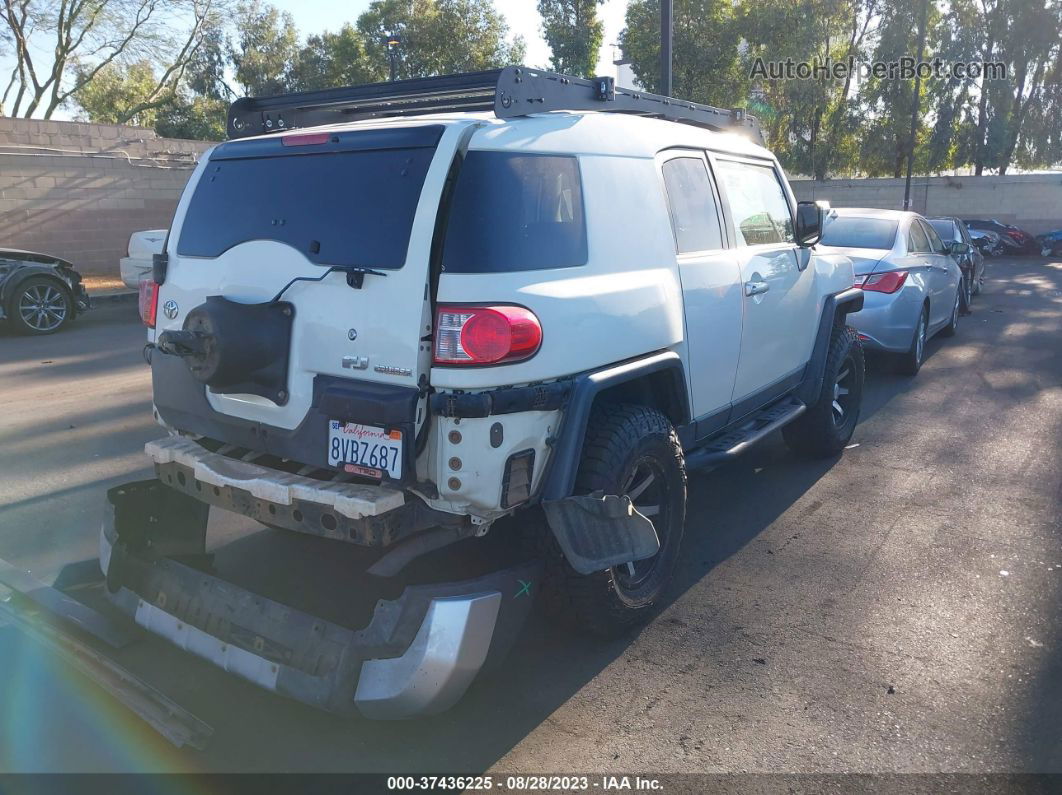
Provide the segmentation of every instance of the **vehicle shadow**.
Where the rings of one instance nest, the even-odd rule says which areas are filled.
[[[228,675],[150,636],[121,653],[117,659],[214,727],[216,733],[206,752],[181,752],[183,769],[210,771],[340,771],[405,773],[487,770],[623,654],[640,633],[605,642],[555,624],[536,609],[501,668],[480,678],[456,707],[441,715],[394,723],[328,715],[275,696]],[[668,607],[768,527],[841,459],[807,462],[790,454],[778,437],[759,446],[742,459],[710,473],[691,473],[686,531],[680,565],[658,621],[682,621],[667,618]],[[235,536],[214,549],[220,561],[243,570],[238,577],[247,588],[268,583],[270,596],[318,600],[318,612],[326,617],[363,598],[349,573],[363,551],[338,542],[322,547],[320,540],[269,529],[246,534],[222,526],[220,534]],[[58,582],[78,588],[98,575],[89,560],[66,567]],[[85,600],[107,612],[101,591]],[[711,634],[711,625],[699,628]]]

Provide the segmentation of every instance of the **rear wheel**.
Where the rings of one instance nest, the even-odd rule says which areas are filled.
[[[960,290],[961,300],[959,310],[960,315],[967,315],[972,313],[972,300],[975,293],[974,286],[975,280],[972,271],[963,273],[960,285]]]
[[[900,356],[897,363],[899,372],[912,376],[917,375],[923,362],[924,354],[928,333],[928,306],[924,306],[914,332],[914,336],[909,350]]]
[[[27,335],[43,335],[55,333],[65,326],[73,315],[73,302],[68,291],[54,280],[46,277],[31,277],[17,286],[8,302],[7,313],[10,322],[16,332]]]
[[[942,336],[947,337],[953,336],[957,333],[958,322],[963,302],[963,298],[965,291],[964,287],[965,279],[962,279],[954,300],[952,312],[947,325],[940,332]]]
[[[576,481],[576,494],[596,492],[629,496],[637,509],[652,521],[660,541],[660,551],[650,559],[632,562],[590,575],[579,575],[567,562],[546,526],[538,528],[539,542],[545,546],[546,574],[543,589],[548,611],[574,619],[577,624],[598,636],[614,637],[649,619],[670,581],[676,563],[684,529],[686,497],[686,476],[682,448],[668,418],[654,409],[633,405],[601,405],[594,408],[588,427]]]
[[[829,457],[841,452],[851,439],[860,413],[865,374],[864,353],[856,332],[848,326],[838,325],[834,328],[826,364],[821,391],[817,401],[795,420],[783,428],[783,436],[789,448],[801,454],[816,457]]]

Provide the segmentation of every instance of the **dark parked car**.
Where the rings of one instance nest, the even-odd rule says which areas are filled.
[[[1032,235],[1016,226],[1003,223],[995,219],[964,219],[964,223],[971,228],[990,230],[1000,235],[1001,240],[1008,248],[1009,253],[1026,254],[1034,254],[1039,253],[1038,243]]]
[[[0,248],[0,319],[4,319],[12,329],[19,333],[33,335],[51,334],[60,330],[79,314],[90,308],[90,303],[80,275],[68,261],[49,255],[15,249]]]
[[[973,296],[978,294],[983,287],[985,272],[985,264],[983,255],[971,238],[964,222],[954,217],[937,217],[927,219],[947,247],[949,252],[959,265],[963,273],[963,311],[969,313]]]

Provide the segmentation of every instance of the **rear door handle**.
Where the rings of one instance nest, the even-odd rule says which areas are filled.
[[[764,293],[769,290],[769,284],[765,281],[750,281],[745,283],[745,296],[752,296]]]

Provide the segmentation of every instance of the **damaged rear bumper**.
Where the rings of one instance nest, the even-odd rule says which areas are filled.
[[[444,711],[459,700],[480,670],[493,665],[508,652],[531,608],[531,586],[538,578],[538,563],[529,563],[460,582],[407,586],[396,599],[378,601],[368,624],[357,630],[339,625],[264,597],[169,557],[152,559],[131,550],[125,540],[130,518],[120,516],[121,500],[112,499],[100,535],[100,560],[112,602],[145,629],[223,669],[271,691],[335,713],[357,713],[376,719],[410,718]]]

